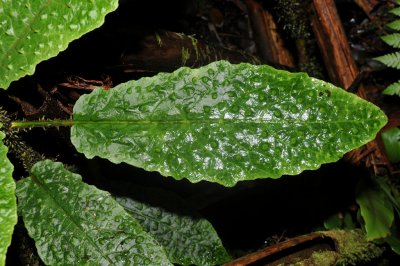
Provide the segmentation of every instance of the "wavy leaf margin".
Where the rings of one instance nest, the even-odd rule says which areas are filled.
[[[31,176],[17,182],[18,207],[29,234],[34,240],[39,254],[46,265],[151,265],[171,265],[162,247],[148,234],[142,228],[139,223],[124,210],[111,196],[108,192],[102,191],[90,185],[83,183],[80,175],[70,172],[60,163],[45,160],[37,163],[31,168]]]
[[[6,255],[8,247],[11,243],[11,239],[15,224],[17,223],[17,206],[15,193],[16,185],[12,177],[13,166],[7,157],[8,148],[4,145],[2,141],[5,137],[4,133],[0,131],[0,266],[3,266],[5,263]],[[1,123],[0,126],[1,129]]]
[[[378,107],[326,82],[309,77],[304,73],[293,73],[275,69],[267,65],[231,64],[225,61],[218,61],[197,69],[183,67],[172,73],[161,73],[155,76],[127,82],[107,91],[99,89],[81,97],[74,106],[74,124],[71,130],[71,140],[75,147],[89,158],[96,156],[106,158],[115,163],[123,162],[178,179],[187,178],[192,182],[205,180],[231,186],[242,180],[252,180],[258,178],[278,178],[285,174],[295,175],[306,169],[318,169],[321,164],[336,161],[345,153],[373,139],[381,127],[387,122],[387,118]]]
[[[105,15],[117,8],[118,4],[118,0],[92,0],[88,1],[74,0],[65,1],[53,0],[38,1],[34,0],[2,0],[0,6],[0,88],[7,89],[12,81],[16,80],[28,74],[33,74],[37,64],[42,61],[57,55],[61,51],[65,50],[71,41],[96,28],[103,24]]]

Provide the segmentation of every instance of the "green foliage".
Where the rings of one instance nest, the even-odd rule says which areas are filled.
[[[207,220],[190,216],[179,215],[161,208],[152,206],[126,197],[116,197],[117,202],[125,208],[134,218],[138,220],[142,227],[149,233],[164,247],[171,262],[181,265],[218,265],[228,261],[231,259],[224,248],[217,234],[212,226]]]
[[[383,94],[390,95],[395,95],[400,96],[400,81],[399,81],[397,82],[396,82],[388,86],[383,92]]]
[[[382,37],[382,41],[383,40],[389,45],[395,48],[400,48],[400,33],[397,33],[388,35]]]
[[[391,67],[395,68],[400,69],[400,52],[395,52],[390,54],[389,54],[375,58],[377,60],[390,67]]]
[[[356,227],[353,221],[353,219],[350,213],[348,212],[343,213],[339,212],[334,214],[329,217],[324,221],[324,225],[325,229],[331,230],[336,229],[353,229]]]
[[[74,106],[74,125],[71,131],[71,139],[76,148],[90,159],[96,155],[117,163],[124,162],[179,179],[187,177],[192,182],[206,180],[230,186],[241,180],[249,180],[268,177],[277,178],[284,174],[296,175],[305,169],[316,169],[323,163],[336,161],[345,153],[371,140],[388,119],[379,108],[328,83],[309,77],[304,73],[291,73],[275,69],[266,65],[258,66],[247,64],[232,65],[225,61],[219,61],[198,69],[181,68],[171,74],[161,73],[153,77],[127,82],[107,91],[99,89],[81,97]]]
[[[384,144],[385,150],[390,162],[395,163],[399,162],[400,160],[400,129],[396,127],[392,128],[389,128],[391,129],[385,131],[381,134],[382,140]]]
[[[391,10],[390,9],[390,13],[391,13],[397,16],[400,16],[400,7],[396,7],[398,8],[395,8]],[[400,2],[397,3],[400,4]]]
[[[71,41],[96,28],[103,24],[104,18],[106,14],[116,9],[118,4],[117,0],[107,0],[85,1],[77,0],[63,1],[9,0],[0,0],[0,7],[0,88],[6,89],[11,82],[34,72],[36,64],[42,61],[57,55],[60,51],[65,50]]]
[[[361,223],[366,233],[367,240],[374,240],[387,242],[392,248],[394,252],[400,254],[400,240],[396,226],[395,217],[400,218],[400,194],[393,184],[390,183],[388,178],[384,177],[375,177],[370,180],[361,180],[357,188],[357,193],[356,200],[360,207]],[[396,211],[397,217],[395,214]]]
[[[30,177],[17,182],[17,194],[19,202],[18,208],[22,215],[26,227],[30,235],[35,241],[38,252],[45,264],[50,265],[147,265],[171,265],[162,247],[148,234],[142,228],[139,223],[124,210],[108,193],[86,184],[81,181],[81,176],[67,171],[62,164],[47,160],[39,162],[33,166]]]
[[[397,218],[398,220],[400,217],[400,193],[396,187],[390,182],[388,178],[384,177],[376,177],[375,181],[377,185],[385,194],[387,198],[388,198],[397,214]],[[391,234],[389,237],[385,238],[385,240],[391,247],[393,251],[400,255],[400,235],[397,228],[395,224],[398,224],[399,219],[392,227],[391,230]]]
[[[2,141],[6,135],[0,131],[0,266],[5,265],[5,260],[7,249],[11,242],[11,238],[13,231],[15,225],[17,221],[17,206],[15,194],[15,183],[12,177],[13,166],[10,162],[7,157],[7,148]],[[0,129],[2,126],[0,123]]]
[[[388,26],[388,27],[394,30],[399,31],[400,29],[400,20],[397,20],[392,22],[386,25]]]
[[[375,60],[379,61],[387,66],[398,69],[400,69],[400,52],[398,51],[393,53],[384,55],[379,57],[376,57]],[[395,48],[400,48],[400,33],[395,33],[380,37],[389,45]],[[395,94],[400,96],[400,81],[392,84],[383,91],[384,94],[391,95],[395,95]],[[386,25],[390,28],[397,31],[400,30],[400,20],[396,20]],[[400,6],[391,10],[390,13],[400,17]],[[398,0],[396,4],[400,4]]]
[[[377,187],[364,180],[361,180],[357,188],[356,196],[356,200],[360,208],[361,215],[363,219],[365,225],[366,235],[368,240],[374,240],[381,239],[386,237],[390,235],[390,230],[394,220],[394,216],[393,207],[390,201],[386,196],[384,192]]]
[[[387,243],[391,246],[392,250],[399,255],[400,255],[400,238],[398,237],[391,236],[386,239]]]

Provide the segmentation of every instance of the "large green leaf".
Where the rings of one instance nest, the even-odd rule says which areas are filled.
[[[360,207],[360,211],[365,229],[366,233],[367,240],[373,240],[382,239],[389,236],[391,232],[391,228],[393,224],[394,218],[394,210],[390,200],[385,194],[385,192],[378,187],[374,182],[368,182],[362,179],[357,186],[356,197],[357,202]]]
[[[284,174],[296,175],[305,169],[316,169],[323,163],[336,161],[345,153],[373,139],[378,131],[388,120],[379,108],[326,82],[309,77],[304,73],[291,73],[275,69],[266,65],[258,66],[247,64],[232,65],[225,61],[219,61],[198,69],[181,68],[171,74],[162,73],[150,78],[144,78],[122,84],[108,91],[97,89],[90,94],[82,96],[74,106],[74,125],[71,131],[71,138],[78,151],[82,152],[89,158],[100,156],[116,163],[124,162],[179,179],[186,177],[193,182],[207,180],[230,186],[234,185],[237,181],[268,177],[277,178]]]
[[[6,89],[12,81],[19,79],[21,77],[34,72],[36,64],[56,55],[67,47],[69,42],[98,27],[103,23],[106,14],[116,9],[118,4],[118,0],[92,0],[88,1],[74,0],[65,1],[55,0],[0,0],[0,88]]]
[[[138,220],[142,227],[156,239],[159,243],[163,245],[171,262],[183,265],[218,265],[228,261],[231,259],[224,248],[220,239],[212,226],[207,220],[193,217],[175,214],[162,208],[156,207],[125,197],[116,197],[117,202],[123,206],[134,218]]]
[[[81,177],[66,170],[62,164],[47,160],[39,162],[33,166],[30,177],[17,182],[17,193],[19,201],[19,206],[26,227],[30,235],[35,241],[40,256],[47,265],[165,265],[170,265],[163,248],[149,235],[143,230],[139,223],[124,210],[108,193],[86,184],[81,181]]]
[[[13,166],[10,162],[7,157],[7,153],[8,149],[2,142],[6,134],[0,131],[0,266],[4,265],[6,256],[7,249],[11,242],[11,238],[13,231],[15,225],[17,221],[17,206],[15,194],[15,183],[12,177]],[[1,123],[0,126],[1,129]]]

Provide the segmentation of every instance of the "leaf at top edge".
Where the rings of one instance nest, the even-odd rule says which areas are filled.
[[[394,212],[393,207],[390,201],[385,194],[377,185],[372,182],[368,182],[364,180],[361,180],[358,185],[356,191],[356,201],[360,208],[360,212],[364,223],[364,227],[366,232],[366,237],[368,241],[381,239],[386,237],[390,235],[391,229],[394,219]]]
[[[138,220],[142,227],[149,233],[164,247],[169,258],[172,263],[176,263],[180,265],[219,265],[231,260],[216,232],[210,223],[206,219],[185,215],[181,215],[171,212],[159,207],[151,206],[145,203],[141,202],[125,197],[115,197],[116,201],[126,209],[134,218]]]
[[[70,42],[88,32],[98,27],[103,24],[105,15],[118,7],[118,0],[107,0],[85,1],[78,0],[60,1],[45,0],[45,1],[20,0],[16,1],[10,0],[0,0],[0,88],[7,89],[11,82],[34,72],[36,64],[57,55],[61,51],[65,50]]]
[[[46,265],[171,265],[163,249],[150,235],[145,232],[137,221],[132,217],[112,198],[110,194],[82,182],[81,176],[67,171],[62,164],[47,160],[36,163],[32,168],[30,177],[17,182],[17,193],[20,211],[29,234],[34,239],[39,254]]]
[[[74,108],[74,125],[71,130],[71,139],[76,148],[90,158],[98,155],[115,163],[125,162],[149,171],[157,171],[166,176],[171,176],[177,179],[186,178],[193,182],[205,180],[219,183],[226,186],[232,186],[239,181],[270,177],[277,178],[285,174],[295,175],[306,169],[317,169],[321,164],[336,161],[345,153],[373,139],[381,127],[387,122],[387,118],[379,108],[326,82],[309,77],[304,73],[291,73],[263,65],[259,66],[243,63],[234,66],[224,60],[196,69],[183,67],[172,73],[161,73],[153,77],[127,82],[107,91],[98,88],[88,95],[81,96]]]
[[[6,265],[5,264],[7,249],[11,242],[11,239],[15,224],[17,223],[17,206],[15,194],[15,189],[16,185],[12,177],[13,166],[7,157],[7,148],[2,141],[6,135],[0,131],[0,266]]]

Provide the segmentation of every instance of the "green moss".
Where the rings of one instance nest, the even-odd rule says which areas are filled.
[[[162,40],[159,34],[157,33],[155,33],[155,37],[157,42],[160,48],[161,46],[162,48],[163,42],[162,44]]]
[[[314,252],[311,257],[312,261],[313,261],[314,265],[325,266],[327,266],[334,265],[338,258],[338,253],[334,251],[324,251],[320,252]]]
[[[310,23],[308,19],[306,7],[308,1],[292,0],[277,0],[274,10],[275,10],[278,16],[278,21],[282,26],[285,31],[289,34],[291,38],[296,39],[302,39],[311,37],[310,31],[311,33]]]
[[[379,257],[383,253],[383,249],[370,242],[367,241],[364,234],[359,230],[335,230],[331,231],[327,231],[322,233],[327,236],[332,238],[335,242],[336,248],[339,255],[338,259],[334,265],[357,265],[361,263],[366,263],[371,261]]]
[[[190,59],[190,53],[188,48],[182,47],[181,53],[182,65],[182,66],[186,65],[187,60]]]
[[[196,60],[200,59],[199,58],[199,52],[197,44],[198,46],[198,40],[194,37],[190,35],[187,37],[191,40],[193,48],[194,48],[196,55]]]

